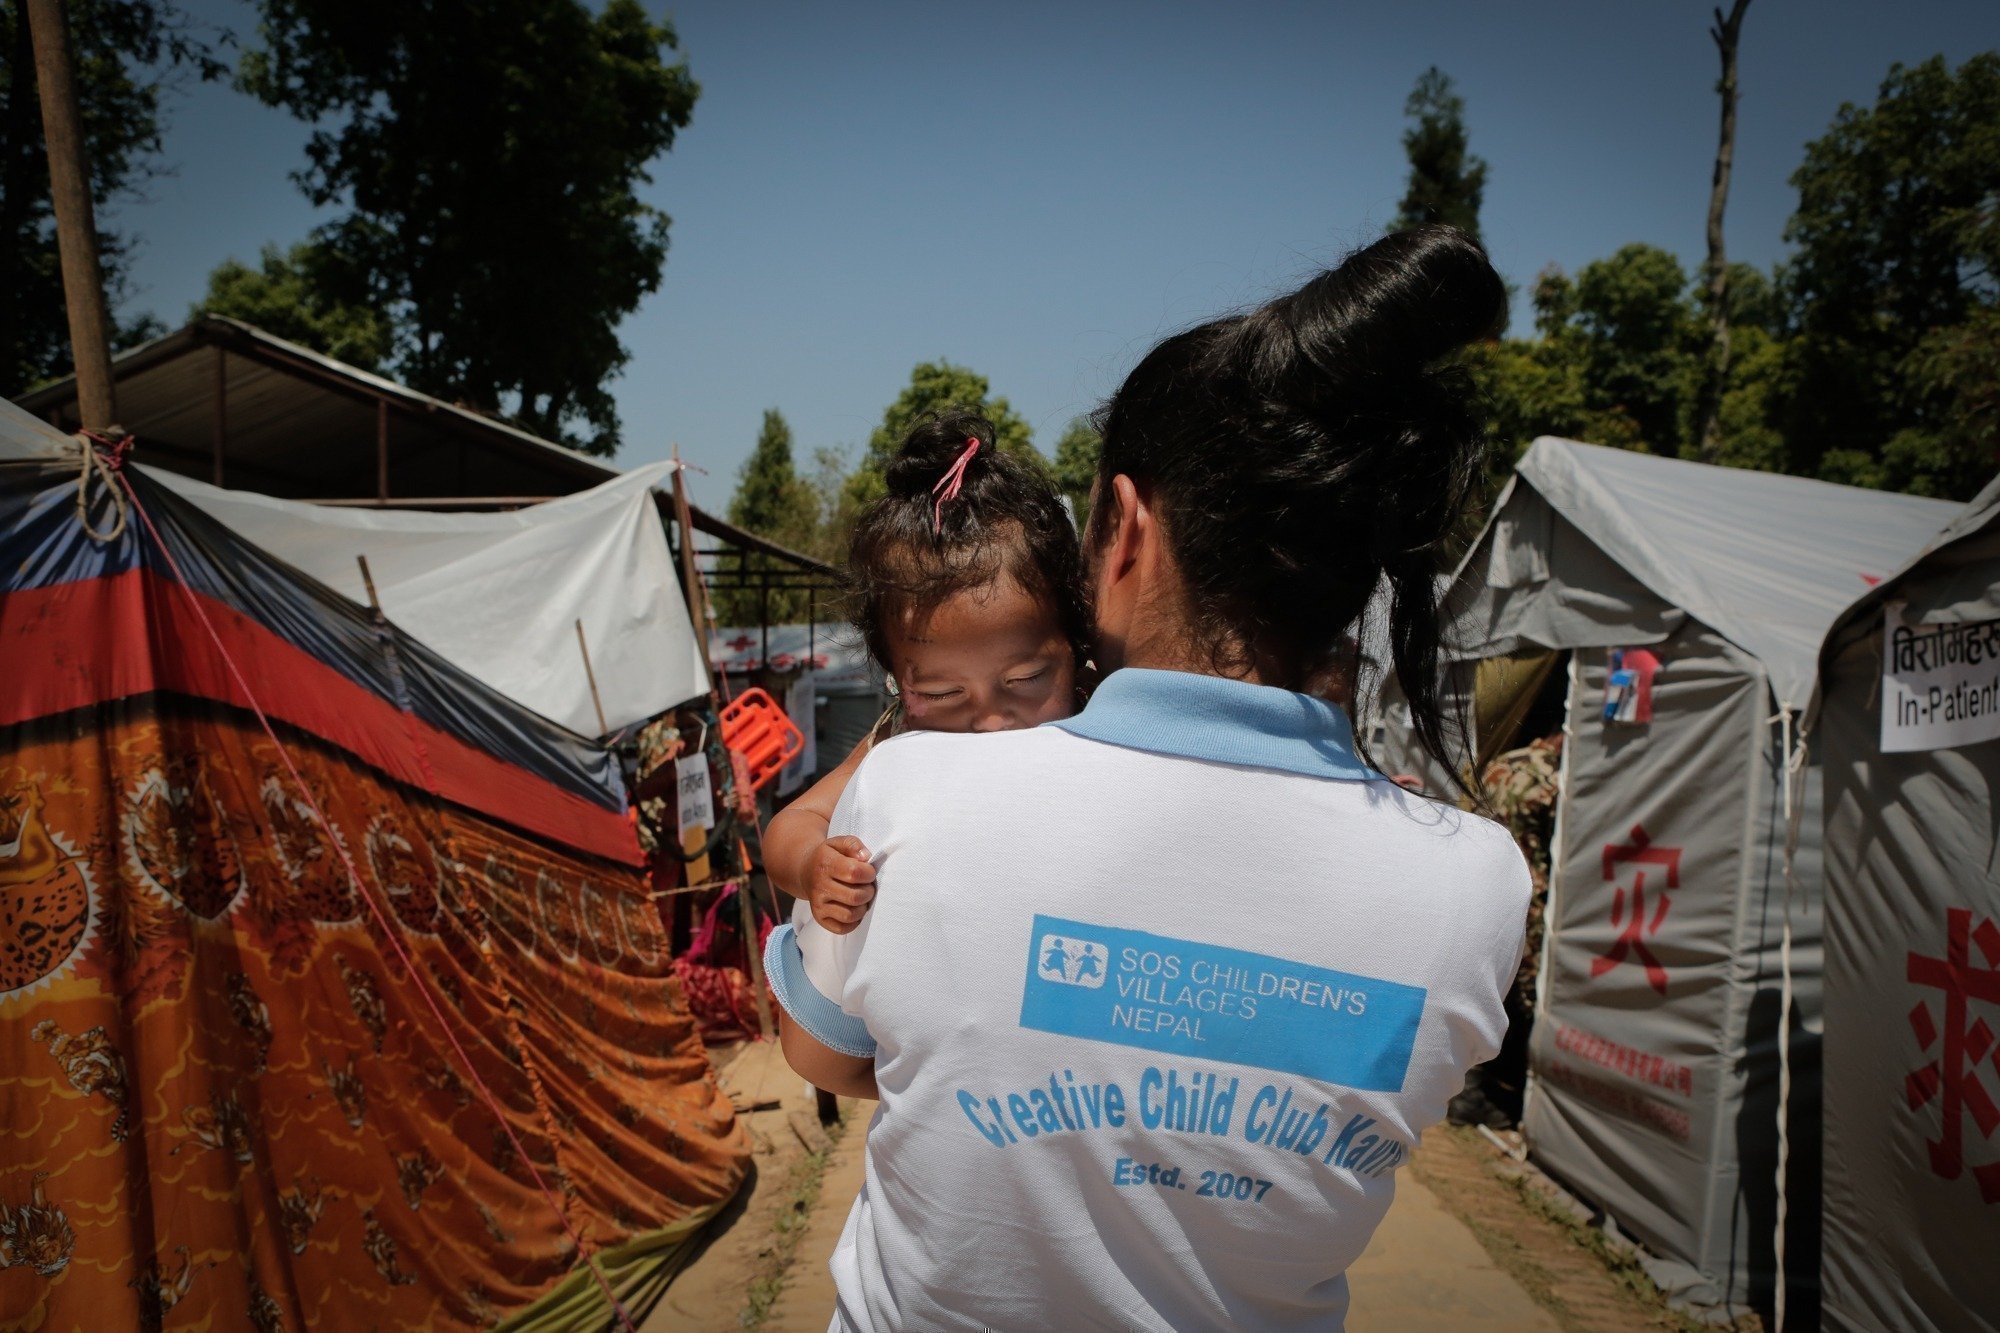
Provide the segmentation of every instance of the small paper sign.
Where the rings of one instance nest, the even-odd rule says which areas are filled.
[[[715,818],[708,762],[704,753],[680,758],[675,761],[678,801],[679,828],[683,833],[694,828],[714,828]]]
[[[1880,746],[1883,752],[1908,752],[1952,748],[2000,738],[2000,619],[1932,625],[1906,624],[1903,602],[1886,606],[1883,639]]]

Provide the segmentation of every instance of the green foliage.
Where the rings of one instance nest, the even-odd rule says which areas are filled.
[[[1402,137],[1409,164],[1409,179],[1392,230],[1428,222],[1447,223],[1479,239],[1479,217],[1487,171],[1486,161],[1469,153],[1463,99],[1456,94],[1451,79],[1434,65],[1421,74],[1405,105],[1405,115],[1412,123]]]
[[[1792,472],[1850,484],[1961,499],[1975,493],[2000,461],[2000,155],[2000,54],[1989,52],[1950,70],[1941,59],[1892,69],[1873,108],[1844,107],[1793,177],[1801,198],[1786,234],[1797,250],[1776,281],[1744,265],[1732,265],[1728,284],[1732,353],[1719,407],[1718,463]],[[1692,456],[1704,352],[1707,293],[1667,251],[1638,243],[1585,266],[1573,280],[1555,268],[1542,273],[1533,290],[1536,335],[1469,352],[1496,437],[1494,489],[1533,437],[1546,433],[1669,455]]]
[[[967,407],[979,412],[994,424],[998,448],[1044,462],[1033,446],[1031,429],[1004,397],[992,397],[988,378],[965,367],[942,361],[919,363],[911,373],[910,382],[886,410],[881,424],[872,432],[860,462],[844,482],[837,526],[844,534],[861,508],[886,493],[884,478],[886,468],[910,430],[923,416],[952,407]]]
[[[188,15],[163,0],[68,0],[77,94],[96,210],[106,296],[115,309],[128,292],[129,238],[104,226],[106,206],[128,197],[159,173],[163,107],[181,80],[189,76],[215,77],[224,72]],[[72,361],[56,243],[38,89],[28,28],[20,0],[0,0],[0,179],[0,390],[12,394],[68,372]],[[121,347],[161,332],[158,323],[144,316],[118,326],[113,335]]]
[[[796,472],[793,454],[794,444],[792,432],[782,413],[775,409],[765,411],[757,442],[740,471],[728,512],[730,522],[794,549],[804,549],[810,541],[818,516],[818,503],[810,487]]]
[[[1780,409],[1792,469],[1871,484],[1943,488],[1957,497],[1994,463],[1990,451],[1979,466],[1957,452],[1969,444],[1962,418],[1954,425],[1958,396],[1937,378],[1980,365],[1977,328],[1960,338],[1943,331],[1980,320],[1995,307],[2000,259],[2000,52],[1973,56],[1953,71],[1940,56],[1913,67],[1893,65],[1872,108],[1844,104],[1827,133],[1807,146],[1804,162],[1791,178],[1800,198],[1785,235],[1796,251],[1784,277],[1798,330],[1787,360],[1787,387]]]
[[[206,298],[190,310],[190,318],[213,313],[247,321],[266,331],[371,372],[379,368],[389,356],[392,334],[389,322],[375,309],[342,301],[332,294],[349,285],[326,271],[338,259],[312,243],[300,243],[287,252],[273,245],[263,248],[259,267],[253,269],[232,258],[210,273]]]
[[[1088,417],[1079,417],[1071,422],[1057,442],[1053,472],[1058,487],[1070,503],[1073,516],[1080,530],[1088,519],[1090,496],[1098,468],[1102,445],[1102,436]]]
[[[1732,353],[1719,409],[1720,445],[1713,461],[1722,465],[1766,471],[1785,471],[1786,455],[1783,434],[1772,424],[1776,400],[1784,379],[1786,343],[1781,338],[1752,322],[1732,327]],[[1736,300],[1738,277],[1733,274],[1730,280],[1730,303]],[[1762,274],[1751,273],[1762,283]]]
[[[1685,272],[1673,254],[1652,245],[1629,244],[1610,257],[1587,264],[1578,274],[1575,291],[1577,346],[1583,358],[1589,408],[1599,412],[1615,412],[1629,420],[1637,434],[1634,444],[1665,455],[1680,454],[1699,383],[1699,357],[1704,332],[1696,325]]]
[[[1584,267],[1574,280],[1553,267],[1540,274],[1532,291],[1537,337],[1510,339],[1469,353],[1496,439],[1494,487],[1536,435],[1548,434],[1671,456],[1690,456],[1705,337],[1699,304],[1704,293],[1668,251],[1636,243]],[[1747,266],[1732,274],[1730,301],[1744,311],[1721,407],[1722,446],[1718,460],[1731,465],[1770,468],[1783,460],[1782,441],[1769,423],[1772,402],[1783,375],[1783,342],[1765,326],[1777,323],[1771,283]]]
[[[1774,336],[1784,332],[1788,319],[1781,288],[1765,272],[1737,261],[1728,265],[1726,305],[1733,338],[1737,331],[1752,328]],[[1695,290],[1705,316],[1709,303],[1709,293],[1705,284],[1698,283]]]
[[[608,0],[600,9],[576,0],[449,0],[417,6],[384,0],[260,0],[262,46],[245,54],[239,73],[242,88],[314,126],[299,183],[314,205],[346,210],[313,236],[350,280],[328,295],[339,303],[387,311],[394,330],[393,368],[420,390],[512,416],[527,428],[598,454],[616,451],[620,426],[606,383],[629,359],[614,330],[660,282],[670,220],[635,193],[688,121],[699,90],[684,64],[666,60],[678,47],[673,27],[649,18],[637,0]]]
[[[729,522],[789,548],[810,554],[817,543],[820,517],[819,499],[810,483],[798,476],[794,466],[792,433],[781,412],[766,410],[757,443],[742,467],[728,511]],[[757,625],[767,614],[771,623],[790,623],[805,618],[809,602],[804,591],[773,591],[765,600],[755,589],[718,589],[714,598],[718,624]],[[789,567],[768,557],[751,553],[746,560],[746,570],[781,570]]]
[[[2000,308],[1979,307],[1963,323],[1932,330],[1903,361],[1906,390],[1919,407],[1920,424],[1895,433],[1882,451],[1884,484],[1893,489],[1947,498],[1965,498],[1975,493],[1990,479],[2000,458]]]

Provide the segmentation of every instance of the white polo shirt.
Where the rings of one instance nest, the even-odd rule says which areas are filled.
[[[851,781],[832,822],[874,853],[880,890],[862,926],[844,938],[818,929],[805,907],[769,940],[766,969],[788,1015],[832,1049],[874,1057],[882,1101],[868,1133],[865,1182],[831,1263],[840,1300],[834,1329],[1340,1329],[1347,1305],[1346,1274],[1391,1202],[1396,1173],[1472,1065],[1493,1055],[1506,1025],[1501,1003],[1520,956],[1530,875],[1510,836],[1497,825],[1403,791],[1358,761],[1344,713],[1306,695],[1198,675],[1130,669],[1109,675],[1081,715],[1036,729],[988,735],[906,734],[876,748]]]

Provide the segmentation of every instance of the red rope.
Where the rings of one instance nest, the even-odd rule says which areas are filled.
[[[536,1186],[554,1212],[627,1333],[637,1333],[636,1326],[554,1192],[546,1184],[498,1100],[479,1073],[439,1003],[374,894],[367,887],[343,842],[333,835],[331,824],[217,631],[167,543],[162,538],[127,477],[114,463],[114,472],[152,540],[165,557],[178,585],[282,762],[367,908],[480,1094],[500,1124]]]

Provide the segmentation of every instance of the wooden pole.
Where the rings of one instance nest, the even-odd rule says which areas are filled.
[[[687,499],[684,472],[676,445],[673,456],[676,466],[672,475],[672,489],[683,578],[692,625],[714,698],[714,676],[708,649],[709,632],[705,590],[701,581],[694,551],[691,507]],[[766,995],[767,986],[757,941],[754,907],[751,900],[748,859],[745,855],[744,879],[738,883],[739,919],[753,991],[756,998],[761,1037],[772,1040],[776,1032]]]
[[[1727,16],[1717,7],[1710,34],[1719,54],[1721,69],[1717,90],[1721,100],[1721,116],[1707,221],[1707,289],[1711,330],[1699,405],[1696,438],[1701,461],[1715,462],[1721,448],[1720,405],[1726,386],[1731,349],[1727,310],[1728,270],[1723,223],[1732,172],[1738,95],[1737,56],[1741,25],[1750,0],[1736,0]]]
[[[365,555],[356,556],[371,610],[378,620],[385,618],[379,600],[369,564]]]
[[[31,31],[42,114],[81,422],[84,429],[105,430],[115,425],[116,416],[109,347],[109,319],[105,300],[86,151],[73,76],[73,62],[64,0],[27,0],[23,7]]]
[[[591,660],[584,628],[579,617],[575,622],[575,630],[599,727],[598,737],[604,736],[609,730]]]
[[[226,351],[218,346],[215,350],[214,371],[212,440],[212,483],[219,487],[224,485],[227,430],[226,422],[227,408]]]
[[[690,505],[687,498],[683,470],[680,466],[678,446],[673,451],[672,492],[676,525],[679,530],[679,551],[685,596],[702,663],[713,690],[713,670],[708,647],[709,633],[705,589],[699,574],[694,547]]]
[[[377,465],[377,499],[385,504],[389,498],[389,456],[388,447],[389,413],[386,399],[377,399],[376,443]]]

